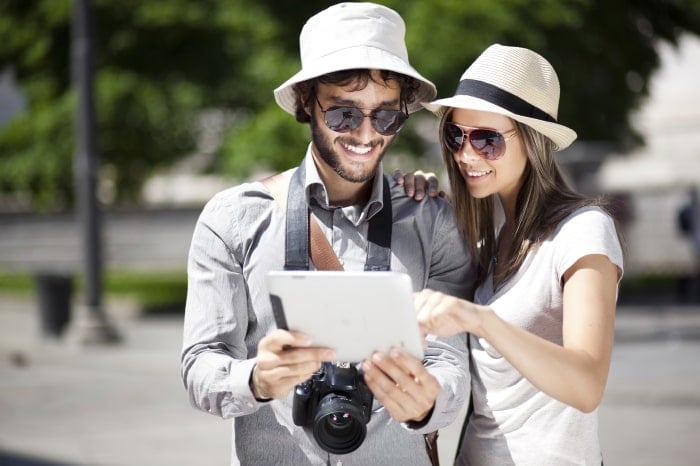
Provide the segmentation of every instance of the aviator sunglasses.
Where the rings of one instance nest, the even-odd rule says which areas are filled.
[[[495,130],[482,128],[464,126],[451,122],[446,122],[443,127],[443,140],[448,149],[455,153],[459,153],[462,149],[467,139],[474,151],[488,160],[496,160],[500,158],[504,155],[506,145],[505,141],[515,135],[516,130],[512,129],[504,132],[507,133],[514,133],[507,136]]]
[[[337,106],[326,109],[323,108],[317,96],[315,96],[317,104],[324,115],[324,119],[327,127],[333,131],[341,133],[349,132],[358,128],[366,117],[369,118],[372,126],[378,133],[384,136],[390,136],[396,134],[401,128],[408,118],[407,110],[398,110],[374,109],[368,114],[363,113],[361,109],[354,107]]]

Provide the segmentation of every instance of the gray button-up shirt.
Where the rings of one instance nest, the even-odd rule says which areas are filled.
[[[265,276],[269,271],[284,269],[285,215],[262,183],[251,182],[223,191],[212,198],[204,208],[195,228],[188,260],[188,288],[181,363],[182,376],[192,406],[222,417],[234,419],[232,465],[285,465],[326,464],[330,456],[317,445],[311,432],[294,424],[292,417],[292,392],[284,399],[267,402],[257,402],[249,387],[249,378],[254,364],[259,340],[275,327]],[[417,202],[406,196],[402,187],[394,184],[392,188],[393,215],[391,269],[409,274],[415,291],[427,287],[463,297],[470,297],[474,277],[471,260],[457,231],[450,205],[442,199],[428,199]],[[358,465],[430,465],[421,434],[444,427],[454,420],[469,394],[469,372],[466,340],[463,335],[448,339],[429,338],[424,363],[442,386],[430,419],[418,428],[394,421],[376,400],[363,444],[355,451],[346,455],[330,455],[331,464]],[[336,208],[329,206],[327,194],[309,151],[307,150],[305,190],[307,199],[325,234],[346,270],[363,270],[366,254],[368,220],[382,208],[382,167],[378,171],[370,200],[366,206]]]

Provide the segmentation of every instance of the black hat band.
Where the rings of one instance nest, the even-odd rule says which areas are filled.
[[[521,116],[533,118],[557,124],[557,120],[547,113],[517,96],[486,82],[469,79],[465,79],[460,81],[454,95],[464,95],[478,98],[499,106],[513,113]]]

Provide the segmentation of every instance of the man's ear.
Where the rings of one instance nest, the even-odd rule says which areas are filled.
[[[310,118],[311,116],[311,110],[310,101],[312,100],[310,95],[304,95],[306,96],[301,96],[299,97],[301,105],[305,112]]]

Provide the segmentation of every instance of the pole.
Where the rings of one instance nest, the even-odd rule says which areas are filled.
[[[81,234],[82,253],[85,290],[85,303],[79,310],[71,338],[79,343],[108,343],[120,340],[117,333],[108,321],[102,307],[102,268],[100,212],[96,197],[97,176],[99,164],[93,96],[93,59],[89,0],[74,0],[72,20],[72,72],[77,94],[75,129],[76,142],[75,165],[77,211]]]

